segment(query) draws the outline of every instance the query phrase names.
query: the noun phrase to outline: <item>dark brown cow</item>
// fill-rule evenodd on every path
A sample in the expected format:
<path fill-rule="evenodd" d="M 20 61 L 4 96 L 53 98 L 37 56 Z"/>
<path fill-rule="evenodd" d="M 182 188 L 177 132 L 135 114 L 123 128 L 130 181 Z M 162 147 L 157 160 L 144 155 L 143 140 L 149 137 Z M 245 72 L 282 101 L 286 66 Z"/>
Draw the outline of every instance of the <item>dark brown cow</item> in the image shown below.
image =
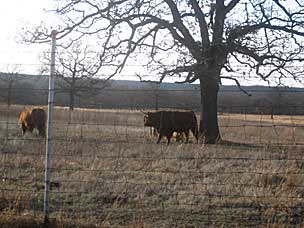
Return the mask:
<path fill-rule="evenodd" d="M 39 136 L 44 137 L 46 136 L 46 112 L 41 108 L 27 108 L 22 111 L 19 116 L 19 123 L 21 126 L 23 132 L 23 136 L 25 134 L 27 130 L 31 132 L 33 132 L 34 127 L 35 128 L 38 130 L 39 134 Z"/>
<path fill-rule="evenodd" d="M 174 131 L 175 132 L 180 133 L 184 133 L 186 137 L 186 143 L 188 142 L 189 136 L 189 130 L 191 130 L 197 141 L 198 139 L 198 134 L 197 119 L 193 111 L 157 111 L 153 112 L 149 112 L 145 113 L 144 120 L 144 126 L 154 127 L 158 131 L 159 135 L 157 142 L 158 144 L 162 137 L 166 136 L 167 140 L 167 144 L 169 144 Z"/>

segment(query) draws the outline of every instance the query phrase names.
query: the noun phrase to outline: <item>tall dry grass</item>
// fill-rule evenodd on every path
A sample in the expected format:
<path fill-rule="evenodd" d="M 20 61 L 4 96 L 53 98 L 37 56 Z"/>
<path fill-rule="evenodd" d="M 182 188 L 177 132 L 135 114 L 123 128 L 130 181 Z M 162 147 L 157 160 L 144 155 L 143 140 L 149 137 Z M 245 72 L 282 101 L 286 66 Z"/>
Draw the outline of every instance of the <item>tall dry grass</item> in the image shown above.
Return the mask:
<path fill-rule="evenodd" d="M 51 218 L 63 221 L 76 219 L 81 224 L 97 224 L 101 226 L 158 227 L 283 227 L 302 226 L 304 211 L 303 198 L 303 146 L 296 145 L 303 142 L 303 129 L 279 125 L 280 117 L 275 117 L 276 124 L 272 127 L 269 121 L 261 121 L 258 117 L 242 118 L 238 115 L 226 114 L 220 118 L 223 139 L 234 142 L 220 145 L 207 146 L 195 143 L 194 139 L 188 144 L 174 142 L 169 146 L 164 142 L 159 145 L 155 144 L 156 139 L 149 135 L 149 130 L 143 127 L 142 112 L 123 110 L 76 110 L 70 115 L 68 109 L 56 108 L 54 114 L 54 138 L 52 158 L 52 178 L 50 200 Z M 45 142 L 34 134 L 27 134 L 23 138 L 16 122 L 18 114 L 22 107 L 15 106 L 10 111 L 8 132 L 1 131 L 0 160 L 1 179 L 0 186 L 0 213 L 37 218 L 41 215 L 43 207 Z M 7 115 L 0 115 L 2 130 L 7 120 Z M 286 121 L 286 117 L 282 118 L 282 122 Z"/>

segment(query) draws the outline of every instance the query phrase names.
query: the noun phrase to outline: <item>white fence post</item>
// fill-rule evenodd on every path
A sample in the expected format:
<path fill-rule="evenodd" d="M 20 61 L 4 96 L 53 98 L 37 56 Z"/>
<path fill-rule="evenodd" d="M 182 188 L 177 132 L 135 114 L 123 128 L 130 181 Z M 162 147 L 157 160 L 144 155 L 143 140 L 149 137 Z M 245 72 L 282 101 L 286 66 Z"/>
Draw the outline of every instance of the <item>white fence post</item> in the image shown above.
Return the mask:
<path fill-rule="evenodd" d="M 44 204 L 44 222 L 47 223 L 49 219 L 49 199 L 50 183 L 51 167 L 51 163 L 52 141 L 52 136 L 53 114 L 54 92 L 54 87 L 55 65 L 55 59 L 56 43 L 56 39 L 57 31 L 53 30 L 51 34 L 52 41 L 51 42 L 51 58 L 50 73 L 49 80 L 48 101 L 48 111 L 47 124 L 46 145 L 46 150 L 45 171 L 45 183 Z"/>

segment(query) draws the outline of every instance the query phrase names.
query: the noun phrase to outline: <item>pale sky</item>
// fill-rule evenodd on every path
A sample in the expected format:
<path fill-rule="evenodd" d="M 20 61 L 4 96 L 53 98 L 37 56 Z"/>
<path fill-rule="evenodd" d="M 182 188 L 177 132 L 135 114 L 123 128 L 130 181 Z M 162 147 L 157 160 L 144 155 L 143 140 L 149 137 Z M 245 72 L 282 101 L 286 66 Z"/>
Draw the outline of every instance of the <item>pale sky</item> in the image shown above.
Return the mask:
<path fill-rule="evenodd" d="M 11 71 L 12 68 L 17 65 L 20 73 L 34 73 L 35 68 L 39 65 L 38 56 L 42 51 L 43 47 L 38 45 L 26 45 L 20 43 L 20 34 L 24 26 L 37 25 L 42 21 L 51 21 L 51 15 L 46 14 L 43 9 L 51 6 L 52 1 L 46 0 L 10 0 L 8 1 L 2 1 L 0 9 L 0 26 L 1 30 L 0 43 L 0 71 Z"/>
<path fill-rule="evenodd" d="M 50 50 L 50 45 L 42 45 L 36 44 L 28 45 L 20 43 L 20 34 L 24 26 L 32 26 L 39 25 L 42 21 L 47 24 L 56 26 L 56 18 L 54 14 L 45 12 L 44 9 L 51 9 L 54 3 L 52 0 L 11 0 L 7 1 L 2 1 L 0 11 L 0 25 L 1 29 L 0 44 L 0 71 L 5 72 L 10 72 L 17 67 L 19 73 L 36 74 L 38 73 L 40 62 L 38 57 L 46 50 Z M 268 85 L 267 83 L 259 80 L 255 80 L 251 81 L 243 81 L 242 85 Z M 303 85 L 292 81 L 289 86 L 303 87 Z M 223 81 L 224 84 L 234 84 L 234 81 Z M 132 72 L 129 73 L 133 76 Z"/>

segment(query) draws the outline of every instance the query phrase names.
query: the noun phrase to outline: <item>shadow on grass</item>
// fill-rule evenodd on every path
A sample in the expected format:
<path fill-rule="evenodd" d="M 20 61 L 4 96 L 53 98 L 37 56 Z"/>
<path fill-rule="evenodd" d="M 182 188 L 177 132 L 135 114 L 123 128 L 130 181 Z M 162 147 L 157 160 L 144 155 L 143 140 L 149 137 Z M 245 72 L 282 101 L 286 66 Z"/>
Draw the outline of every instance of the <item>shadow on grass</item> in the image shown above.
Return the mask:
<path fill-rule="evenodd" d="M 263 148 L 266 146 L 264 145 L 255 144 L 251 143 L 237 142 L 226 140 L 221 140 L 218 144 L 218 145 L 234 147 L 239 147 L 251 149 L 253 148 L 257 149 L 255 148 Z"/>
<path fill-rule="evenodd" d="M 95 227 L 96 228 L 96 225 L 86 224 L 74 223 L 76 222 L 61 221 L 54 219 L 50 219 L 49 223 L 44 223 L 44 220 L 40 218 L 35 217 L 34 219 L 31 215 L 24 216 L 20 216 L 11 214 L 9 215 L 0 215 L 0 227 L 3 228 L 55 228 L 73 228 L 77 227 L 82 228 L 91 228 Z"/>
<path fill-rule="evenodd" d="M 256 144 L 254 143 L 238 142 L 226 140 L 221 140 L 218 144 L 218 145 L 223 146 L 237 148 L 244 150 L 248 150 L 257 149 L 261 150 L 261 149 L 265 150 L 274 151 L 287 151 L 291 149 L 291 148 L 295 148 L 299 145 L 289 144 L 262 144 L 260 143 Z"/>

